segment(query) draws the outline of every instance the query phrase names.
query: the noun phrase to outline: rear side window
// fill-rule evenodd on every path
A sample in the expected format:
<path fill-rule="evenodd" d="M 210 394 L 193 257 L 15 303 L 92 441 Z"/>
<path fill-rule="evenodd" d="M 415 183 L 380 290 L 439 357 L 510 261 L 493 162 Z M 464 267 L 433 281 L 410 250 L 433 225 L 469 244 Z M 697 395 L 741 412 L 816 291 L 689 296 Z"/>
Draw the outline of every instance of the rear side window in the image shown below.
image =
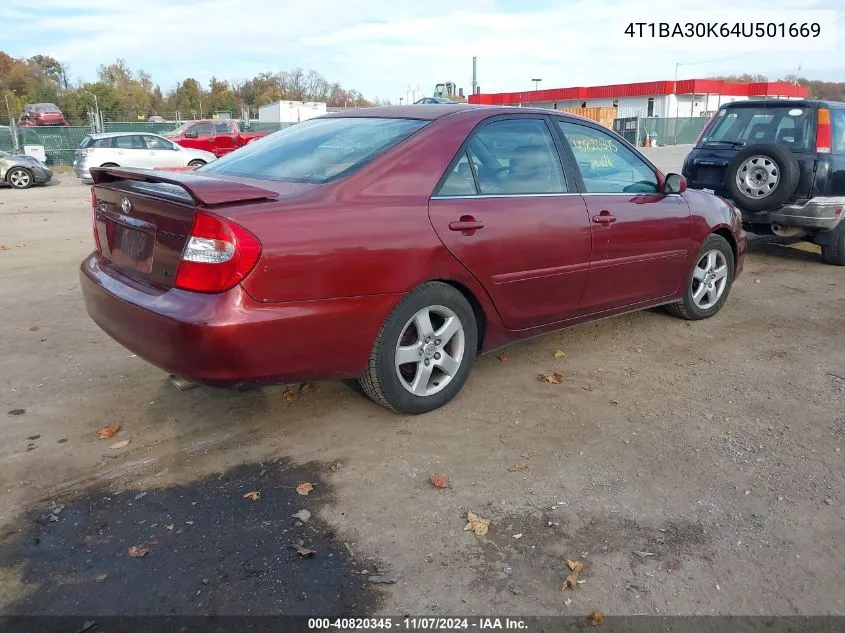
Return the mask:
<path fill-rule="evenodd" d="M 227 121 L 220 121 L 214 123 L 214 134 L 231 134 L 232 132 L 229 125 Z"/>
<path fill-rule="evenodd" d="M 200 168 L 201 172 L 270 180 L 321 184 L 349 174 L 371 161 L 426 125 L 428 121 L 412 119 L 399 119 L 368 117 L 330 117 L 312 119 L 292 126 L 244 146 L 238 150 Z"/>
<path fill-rule="evenodd" d="M 797 151 L 807 151 L 813 139 L 813 124 L 815 109 L 790 105 L 787 100 L 783 106 L 778 105 L 763 108 L 745 107 L 726 108 L 719 111 L 714 121 L 701 140 L 701 145 L 710 146 L 739 147 L 767 143 L 776 143 Z"/>
<path fill-rule="evenodd" d="M 113 139 L 111 137 L 101 138 L 95 139 L 89 135 L 87 135 L 80 144 L 80 149 L 93 148 L 103 148 L 112 147 L 112 143 Z"/>

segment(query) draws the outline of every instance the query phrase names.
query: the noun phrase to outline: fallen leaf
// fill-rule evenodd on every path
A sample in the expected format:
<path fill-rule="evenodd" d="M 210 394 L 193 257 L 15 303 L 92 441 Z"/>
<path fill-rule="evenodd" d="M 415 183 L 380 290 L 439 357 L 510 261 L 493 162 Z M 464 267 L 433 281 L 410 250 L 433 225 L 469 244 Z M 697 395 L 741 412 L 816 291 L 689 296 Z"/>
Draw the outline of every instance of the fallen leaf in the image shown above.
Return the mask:
<path fill-rule="evenodd" d="M 448 479 L 444 475 L 438 474 L 432 474 L 429 479 L 432 484 L 433 485 L 438 488 L 445 489 L 449 487 Z"/>
<path fill-rule="evenodd" d="M 587 617 L 587 623 L 591 626 L 598 626 L 604 624 L 604 613 L 600 611 L 596 610 Z"/>
<path fill-rule="evenodd" d="M 128 556 L 132 558 L 142 558 L 148 555 L 149 551 L 148 549 L 143 547 L 138 546 L 134 546 L 128 549 Z"/>
<path fill-rule="evenodd" d="M 286 390 L 283 395 L 286 401 L 291 401 L 295 399 L 296 395 L 293 391 L 289 390 Z"/>
<path fill-rule="evenodd" d="M 300 385 L 299 390 L 300 394 L 303 391 L 316 391 L 317 387 L 312 383 L 304 383 Z"/>
<path fill-rule="evenodd" d="M 0 251 L 4 251 L 9 250 L 9 247 L 5 245 L 0 244 Z"/>
<path fill-rule="evenodd" d="M 193 501 L 191 504 L 192 506 L 196 506 L 199 505 L 199 501 Z"/>
<path fill-rule="evenodd" d="M 118 433 L 121 428 L 119 424 L 106 427 L 102 428 L 98 431 L 98 435 L 99 439 L 108 439 L 112 437 Z"/>
<path fill-rule="evenodd" d="M 243 499 L 244 498 L 248 499 L 254 502 L 258 501 L 261 497 L 261 493 L 258 491 L 252 491 L 254 492 L 249 492 L 243 495 Z"/>
<path fill-rule="evenodd" d="M 547 382 L 551 384 L 561 384 L 564 378 L 562 374 L 558 372 L 554 372 L 550 374 L 544 374 L 542 373 L 537 376 L 538 381 L 543 381 Z"/>
<path fill-rule="evenodd" d="M 580 561 L 575 561 L 567 560 L 567 565 L 572 572 L 580 573 L 583 569 L 583 563 Z"/>
<path fill-rule="evenodd" d="M 303 496 L 307 496 L 314 488 L 313 484 L 307 482 L 299 484 L 296 488 L 297 493 Z"/>
<path fill-rule="evenodd" d="M 578 576 L 579 572 L 574 571 L 566 577 L 564 585 L 564 589 L 569 589 L 574 590 L 577 588 L 578 580 Z"/>
<path fill-rule="evenodd" d="M 652 552 L 634 550 L 633 553 L 641 558 L 644 558 L 652 556 L 656 555 Z"/>
<path fill-rule="evenodd" d="M 313 555 L 317 552 L 316 551 L 306 548 L 302 547 L 298 547 L 296 551 L 300 556 L 304 557 L 308 557 Z"/>
<path fill-rule="evenodd" d="M 498 356 L 498 360 L 502 363 L 504 363 L 508 361 L 508 357 L 503 355 L 499 355 L 501 356 Z"/>
<path fill-rule="evenodd" d="M 104 573 L 99 575 L 94 578 L 95 582 L 101 583 L 104 582 L 108 575 L 107 573 Z"/>
<path fill-rule="evenodd" d="M 565 354 L 562 350 L 558 350 L 554 353 L 554 357 L 557 359 L 561 359 L 565 358 L 566 355 Z"/>
<path fill-rule="evenodd" d="M 488 531 L 491 521 L 491 520 L 477 515 L 471 512 L 468 512 L 467 517 L 468 522 L 463 531 L 472 531 L 479 536 L 484 536 Z"/>
<path fill-rule="evenodd" d="M 111 449 L 115 450 L 123 448 L 127 446 L 130 442 L 130 440 L 123 440 L 118 442 L 117 442 L 109 447 Z"/>
<path fill-rule="evenodd" d="M 523 533 L 517 533 L 519 534 L 514 534 L 513 537 L 515 539 L 520 539 L 523 537 Z"/>
<path fill-rule="evenodd" d="M 477 482 L 475 481 L 470 481 L 469 484 L 472 487 L 477 486 Z"/>
<path fill-rule="evenodd" d="M 37 331 L 41 328 L 37 325 L 34 325 L 30 327 L 29 330 L 35 332 L 33 331 Z"/>
<path fill-rule="evenodd" d="M 526 471 L 530 468 L 527 462 L 521 462 L 520 464 L 511 466 L 506 469 L 510 472 Z"/>

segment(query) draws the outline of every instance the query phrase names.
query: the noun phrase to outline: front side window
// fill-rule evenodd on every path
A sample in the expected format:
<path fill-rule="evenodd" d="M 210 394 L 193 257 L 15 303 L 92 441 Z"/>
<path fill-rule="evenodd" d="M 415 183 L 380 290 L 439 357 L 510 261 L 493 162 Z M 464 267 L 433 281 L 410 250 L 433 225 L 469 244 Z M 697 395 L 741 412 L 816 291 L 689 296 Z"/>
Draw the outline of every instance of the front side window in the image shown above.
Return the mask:
<path fill-rule="evenodd" d="M 196 133 L 198 137 L 211 136 L 213 128 L 212 124 L 208 122 L 196 124 L 189 128 L 189 130 Z"/>
<path fill-rule="evenodd" d="M 478 180 L 479 193 L 486 195 L 558 194 L 566 192 L 567 188 L 559 156 L 549 129 L 543 119 L 516 118 L 496 121 L 485 125 L 474 134 L 468 145 L 468 153 L 474 165 Z"/>
<path fill-rule="evenodd" d="M 425 120 L 364 117 L 330 117 L 311 119 L 284 129 L 247 145 L 199 169 L 204 172 L 261 179 L 320 184 L 350 174 L 396 145 L 427 124 Z"/>
<path fill-rule="evenodd" d="M 146 149 L 146 147 L 141 136 L 137 135 L 127 135 L 125 136 L 119 136 L 114 138 L 114 146 L 119 149 Z"/>
<path fill-rule="evenodd" d="M 594 128 L 563 121 L 557 122 L 573 153 L 584 183 L 586 193 L 657 193 L 659 189 L 656 173 L 646 163 L 627 147 L 608 134 Z"/>
<path fill-rule="evenodd" d="M 153 136 L 145 136 L 144 139 L 145 139 L 147 148 L 151 150 L 173 150 L 174 148 L 173 144 L 165 139 L 159 137 Z"/>

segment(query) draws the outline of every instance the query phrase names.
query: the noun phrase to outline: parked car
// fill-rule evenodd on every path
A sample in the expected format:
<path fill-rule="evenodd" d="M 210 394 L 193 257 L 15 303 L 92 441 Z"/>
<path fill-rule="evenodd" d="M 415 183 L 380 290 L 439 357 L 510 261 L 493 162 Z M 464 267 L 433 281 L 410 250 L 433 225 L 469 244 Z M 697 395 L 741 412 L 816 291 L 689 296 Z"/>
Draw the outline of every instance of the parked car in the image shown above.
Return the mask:
<path fill-rule="evenodd" d="M 74 174 L 79 178 L 87 181 L 91 179 L 90 168 L 98 166 L 117 167 L 130 167 L 150 169 L 188 167 L 195 168 L 216 160 L 216 156 L 210 152 L 182 147 L 160 135 L 149 133 L 127 132 L 89 134 L 81 142 L 75 153 L 73 168 Z"/>
<path fill-rule="evenodd" d="M 12 154 L 0 150 L 0 182 L 16 189 L 26 189 L 36 184 L 46 184 L 52 179 L 53 173 L 44 163 L 32 156 L 17 154 Z"/>
<path fill-rule="evenodd" d="M 680 174 L 664 175 L 625 140 L 590 120 L 539 109 L 448 105 L 411 105 L 329 114 L 297 124 L 190 173 L 162 174 L 115 168 L 92 168 L 92 195 L 95 250 L 80 266 L 81 287 L 89 315 L 105 332 L 138 355 L 176 377 L 174 381 L 226 386 L 355 377 L 373 401 L 401 413 L 418 414 L 443 406 L 463 387 L 477 354 L 563 327 L 659 305 L 690 321 L 711 317 L 721 309 L 743 264 L 746 240 L 738 210 L 716 196 L 688 189 Z"/>
<path fill-rule="evenodd" d="M 210 120 L 188 121 L 172 132 L 165 134 L 167 138 L 185 147 L 200 149 L 210 152 L 220 157 L 251 142 L 270 134 L 272 132 L 243 132 L 240 128 L 239 123 L 234 120 Z"/>
<path fill-rule="evenodd" d="M 821 246 L 822 259 L 829 264 L 845 267 L 845 103 L 829 101 L 761 100 L 736 102 L 722 106 L 701 133 L 693 149 L 686 157 L 682 172 L 692 188 L 707 189 L 731 200 L 741 210 L 746 227 L 750 232 L 801 238 Z"/>
<path fill-rule="evenodd" d="M 416 105 L 419 104 L 452 104 L 457 103 L 451 99 L 436 97 L 424 97 L 413 103 Z"/>
<path fill-rule="evenodd" d="M 148 122 L 153 123 L 165 123 L 165 119 L 162 117 L 157 115 L 153 115 L 149 117 Z"/>
<path fill-rule="evenodd" d="M 51 103 L 38 103 L 24 105 L 24 110 L 19 119 L 19 125 L 24 126 L 67 126 L 68 122 L 59 107 Z"/>

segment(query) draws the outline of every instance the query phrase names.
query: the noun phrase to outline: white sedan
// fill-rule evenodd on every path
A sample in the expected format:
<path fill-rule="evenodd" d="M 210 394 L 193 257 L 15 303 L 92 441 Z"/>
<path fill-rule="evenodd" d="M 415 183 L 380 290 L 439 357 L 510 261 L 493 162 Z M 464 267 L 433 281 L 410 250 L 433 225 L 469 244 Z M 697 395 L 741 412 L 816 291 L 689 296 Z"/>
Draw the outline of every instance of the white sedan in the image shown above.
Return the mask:
<path fill-rule="evenodd" d="M 157 134 L 132 132 L 90 134 L 85 137 L 76 151 L 72 169 L 76 176 L 84 181 L 91 180 L 89 168 L 103 166 L 115 166 L 151 169 L 170 168 L 195 168 L 217 159 L 213 153 L 201 150 L 183 147 Z"/>

